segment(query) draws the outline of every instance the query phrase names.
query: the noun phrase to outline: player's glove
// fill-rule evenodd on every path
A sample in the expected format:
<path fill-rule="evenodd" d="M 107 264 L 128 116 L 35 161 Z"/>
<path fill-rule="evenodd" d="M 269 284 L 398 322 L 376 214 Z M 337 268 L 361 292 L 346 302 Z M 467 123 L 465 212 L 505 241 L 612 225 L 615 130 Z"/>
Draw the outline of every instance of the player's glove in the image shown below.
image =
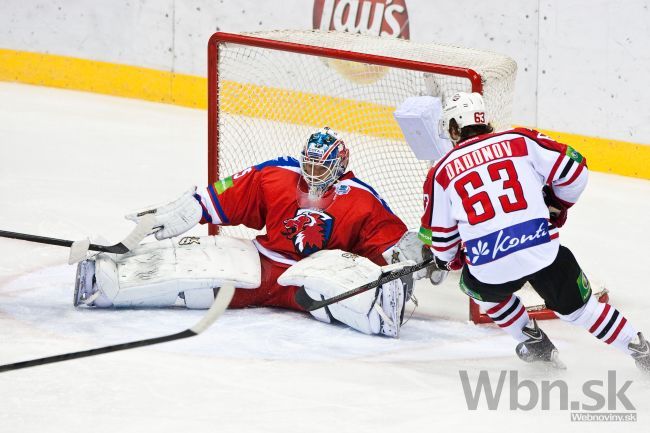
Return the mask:
<path fill-rule="evenodd" d="M 565 223 L 567 219 L 568 215 L 568 207 L 560 200 L 557 197 L 550 186 L 546 185 L 543 188 L 544 201 L 549 210 L 549 221 L 556 227 L 562 227 Z"/>
<path fill-rule="evenodd" d="M 196 194 L 196 188 L 194 185 L 190 190 L 186 191 L 181 197 L 169 203 L 158 206 L 152 206 L 143 210 L 126 215 L 125 218 L 137 223 L 139 218 L 147 214 L 153 214 L 157 221 L 155 235 L 156 239 L 161 240 L 177 236 L 189 230 L 199 223 L 203 214 L 203 209 Z"/>
<path fill-rule="evenodd" d="M 464 249 L 461 245 L 458 249 L 456 254 L 452 260 L 448 261 L 444 261 L 440 259 L 436 256 L 435 259 L 436 266 L 441 270 L 452 271 L 457 271 L 462 269 L 465 263 L 465 254 Z"/>

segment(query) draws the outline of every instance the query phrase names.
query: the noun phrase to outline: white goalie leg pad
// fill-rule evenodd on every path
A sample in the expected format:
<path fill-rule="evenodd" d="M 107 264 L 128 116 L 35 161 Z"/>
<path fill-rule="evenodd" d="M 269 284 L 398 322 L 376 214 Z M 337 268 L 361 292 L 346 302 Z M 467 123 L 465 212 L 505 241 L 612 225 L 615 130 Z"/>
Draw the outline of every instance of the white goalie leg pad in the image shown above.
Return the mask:
<path fill-rule="evenodd" d="M 201 289 L 187 290 L 183 292 L 183 297 L 185 305 L 188 309 L 206 309 L 210 307 L 214 301 L 215 297 L 214 288 L 209 288 L 205 289 Z"/>
<path fill-rule="evenodd" d="M 238 288 L 258 288 L 261 280 L 261 270 L 259 254 L 251 241 L 221 236 L 207 236 L 205 237 L 187 237 L 144 244 L 126 255 L 100 254 L 96 257 L 95 270 L 96 285 L 101 294 L 94 302 L 94 306 L 103 307 L 115 306 L 120 307 L 163 307 L 175 305 L 178 296 L 182 292 L 187 308 L 209 308 L 214 298 L 213 289 L 229 282 Z"/>
<path fill-rule="evenodd" d="M 322 322 L 327 323 L 332 323 L 332 320 L 328 314 L 326 309 L 324 308 L 319 308 L 321 309 L 314 310 L 309 312 L 314 318 Z"/>
<path fill-rule="evenodd" d="M 286 286 L 291 285 L 304 286 L 308 295 L 314 299 L 320 300 L 332 297 L 378 279 L 382 273 L 382 268 L 366 258 L 339 250 L 324 250 L 313 254 L 292 266 L 279 277 L 278 283 Z M 382 334 L 394 337 L 398 337 L 404 301 L 404 288 L 398 279 L 375 290 L 370 290 L 328 306 L 327 309 L 333 318 L 361 332 L 368 334 Z M 328 318 L 325 308 L 312 312 L 317 319 L 324 321 Z"/>

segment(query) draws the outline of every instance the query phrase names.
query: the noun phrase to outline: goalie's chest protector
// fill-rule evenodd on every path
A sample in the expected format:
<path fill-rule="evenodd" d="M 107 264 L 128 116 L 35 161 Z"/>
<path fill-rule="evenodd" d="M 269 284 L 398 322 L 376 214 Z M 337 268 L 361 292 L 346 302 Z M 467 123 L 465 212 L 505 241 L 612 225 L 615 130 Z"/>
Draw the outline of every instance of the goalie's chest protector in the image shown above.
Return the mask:
<path fill-rule="evenodd" d="M 297 200 L 297 186 L 301 175 L 277 168 L 265 176 L 263 188 L 267 209 L 265 221 L 267 230 L 266 234 L 256 239 L 262 253 L 273 259 L 272 251 L 294 260 L 309 256 L 318 251 L 328 249 L 339 249 L 371 257 L 378 255 L 398 241 L 405 230 L 400 220 L 393 214 L 385 203 L 371 188 L 355 178 L 353 172 L 346 173 L 335 186 L 333 201 L 326 209 L 320 210 L 299 207 Z M 387 230 L 373 232 L 372 227 L 385 225 Z"/>
<path fill-rule="evenodd" d="M 297 188 L 301 175 L 298 161 L 292 158 L 282 157 L 249 168 L 209 186 L 202 200 L 211 216 L 211 222 L 223 225 L 243 225 L 255 229 L 266 228 L 266 234 L 257 237 L 255 243 L 260 253 L 277 262 L 289 265 L 320 250 L 329 249 L 341 249 L 372 259 L 378 258 L 387 249 L 396 243 L 407 229 L 398 217 L 394 215 L 381 197 L 368 185 L 356 178 L 352 172 L 345 173 L 334 186 L 332 202 L 325 209 L 319 210 L 299 207 L 297 197 Z"/>

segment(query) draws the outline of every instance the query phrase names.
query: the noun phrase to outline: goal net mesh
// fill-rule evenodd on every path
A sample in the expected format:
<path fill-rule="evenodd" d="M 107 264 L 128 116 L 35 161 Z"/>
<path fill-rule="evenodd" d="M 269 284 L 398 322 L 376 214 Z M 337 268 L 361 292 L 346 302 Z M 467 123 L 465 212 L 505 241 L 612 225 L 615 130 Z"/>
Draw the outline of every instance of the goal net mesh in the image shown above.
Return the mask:
<path fill-rule="evenodd" d="M 422 185 L 432 161 L 416 160 L 393 116 L 394 109 L 408 97 L 422 95 L 438 96 L 443 100 L 459 91 L 470 92 L 480 87 L 484 96 L 490 121 L 497 130 L 509 127 L 516 70 L 515 61 L 503 55 L 472 49 L 347 33 L 311 31 L 273 31 L 239 35 L 236 43 L 219 33 L 212 37 L 209 49 L 216 62 L 211 62 L 210 82 L 217 90 L 209 100 L 216 127 L 210 137 L 210 155 L 219 173 L 210 173 L 210 179 L 229 176 L 247 167 L 282 155 L 297 156 L 310 134 L 326 125 L 339 132 L 350 149 L 350 169 L 361 180 L 373 187 L 410 228 L 418 228 L 422 209 Z M 350 61 L 350 57 L 364 54 L 391 58 L 389 66 L 377 64 L 365 57 L 363 62 Z M 257 232 L 241 227 L 223 228 L 222 233 L 240 237 L 253 237 Z M 449 66 L 471 71 L 450 76 Z M 325 48 L 315 56 L 309 47 Z M 346 53 L 348 60 L 341 59 L 341 51 Z M 476 72 L 473 84 L 471 72 Z M 265 46 L 258 46 L 261 39 Z"/>

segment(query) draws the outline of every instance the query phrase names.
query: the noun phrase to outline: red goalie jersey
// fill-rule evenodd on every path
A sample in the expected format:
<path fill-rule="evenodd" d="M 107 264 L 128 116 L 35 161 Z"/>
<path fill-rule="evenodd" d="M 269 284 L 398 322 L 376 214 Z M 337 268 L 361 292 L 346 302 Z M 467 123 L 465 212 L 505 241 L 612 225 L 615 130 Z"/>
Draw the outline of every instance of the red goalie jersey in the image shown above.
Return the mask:
<path fill-rule="evenodd" d="M 327 194 L 333 194 L 331 203 L 326 209 L 318 210 L 298 207 L 297 189 L 301 176 L 299 163 L 295 158 L 281 157 L 246 169 L 232 176 L 219 181 L 199 193 L 205 213 L 202 222 L 223 225 L 243 225 L 258 230 L 266 227 L 266 234 L 258 236 L 254 241 L 259 253 L 277 263 L 289 265 L 317 251 L 325 249 L 342 249 L 368 258 L 379 264 L 384 264 L 381 254 L 396 243 L 406 231 L 405 225 L 390 209 L 384 200 L 368 185 L 356 178 L 352 172 L 345 173 Z"/>

